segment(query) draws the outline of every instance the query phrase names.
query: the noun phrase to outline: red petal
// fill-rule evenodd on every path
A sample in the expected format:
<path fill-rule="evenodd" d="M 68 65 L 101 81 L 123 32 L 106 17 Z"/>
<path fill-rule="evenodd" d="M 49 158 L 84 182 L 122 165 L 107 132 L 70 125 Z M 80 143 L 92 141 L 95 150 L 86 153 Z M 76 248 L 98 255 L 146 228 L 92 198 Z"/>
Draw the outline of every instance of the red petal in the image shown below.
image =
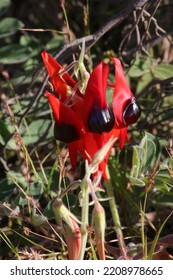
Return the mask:
<path fill-rule="evenodd" d="M 71 217 L 70 218 L 73 225 L 74 232 L 72 233 L 70 230 L 69 232 L 67 231 L 66 237 L 66 241 L 68 252 L 68 256 L 70 260 L 77 260 L 80 252 L 81 246 L 81 234 L 80 229 L 76 221 Z"/>
<path fill-rule="evenodd" d="M 127 83 L 122 66 L 120 60 L 116 58 L 113 58 L 114 65 L 116 66 L 115 73 L 115 79 L 116 79 L 114 92 L 113 99 L 113 110 L 116 124 L 115 127 L 124 127 L 123 115 L 123 111 L 125 106 L 127 102 L 133 98 L 133 95 Z"/>
<path fill-rule="evenodd" d="M 60 96 L 62 101 L 63 101 L 66 99 L 67 93 L 67 85 L 72 87 L 72 88 L 76 85 L 76 81 L 66 72 L 61 76 L 59 75 L 59 71 L 64 69 L 63 68 L 51 55 L 50 55 L 44 50 L 41 54 L 43 60 L 46 67 L 51 80 L 54 87 L 54 89 L 57 95 Z"/>
<path fill-rule="evenodd" d="M 84 114 L 84 119 L 86 124 L 87 122 L 88 116 L 91 110 L 94 106 L 101 107 L 99 108 L 104 109 L 107 107 L 106 96 L 106 92 L 107 80 L 109 71 L 109 67 L 103 62 L 102 62 L 96 66 L 93 71 L 89 79 L 84 97 L 84 109 L 85 107 Z"/>
<path fill-rule="evenodd" d="M 68 144 L 69 154 L 71 162 L 73 168 L 75 168 L 77 163 L 77 158 L 78 152 L 80 153 L 84 160 L 88 160 L 90 163 L 90 159 L 87 153 L 86 152 L 85 140 L 83 139 L 86 137 L 87 138 L 88 133 L 86 132 L 85 137 L 81 138 L 80 140 L 72 142 Z"/>
<path fill-rule="evenodd" d="M 55 119 L 57 123 L 61 124 L 62 123 L 66 124 L 70 124 L 77 128 L 81 136 L 82 138 L 85 132 L 83 125 L 78 116 L 75 112 L 66 106 L 57 98 L 51 93 L 50 94 L 47 90 L 46 93 L 46 94 L 49 100 L 53 113 Z"/>
<path fill-rule="evenodd" d="M 51 56 L 51 55 L 46 52 L 46 50 L 44 50 L 41 55 L 42 55 L 43 60 L 48 71 L 50 78 L 54 73 L 55 71 L 58 72 L 62 69 L 64 68 Z M 76 82 L 66 71 L 62 76 L 65 81 L 69 86 L 74 87 L 76 84 Z"/>
<path fill-rule="evenodd" d="M 125 127 L 121 129 L 120 130 L 119 145 L 120 149 L 122 149 L 123 148 L 126 141 L 130 141 L 129 140 L 127 132 L 127 127 Z"/>
<path fill-rule="evenodd" d="M 72 168 L 75 168 L 77 163 L 77 162 L 78 146 L 76 142 L 78 141 L 75 141 L 68 144 L 68 146 L 70 159 L 72 166 Z"/>

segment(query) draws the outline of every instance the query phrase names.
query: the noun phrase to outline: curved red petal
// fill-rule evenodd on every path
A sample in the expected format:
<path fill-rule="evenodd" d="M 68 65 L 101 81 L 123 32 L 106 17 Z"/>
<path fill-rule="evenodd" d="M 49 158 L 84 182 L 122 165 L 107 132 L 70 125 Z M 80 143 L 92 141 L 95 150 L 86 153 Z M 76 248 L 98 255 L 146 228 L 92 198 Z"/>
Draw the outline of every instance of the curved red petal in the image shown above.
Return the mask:
<path fill-rule="evenodd" d="M 129 141 L 129 138 L 127 132 L 127 127 L 125 127 L 120 130 L 119 145 L 120 149 L 123 149 L 124 145 L 126 141 Z"/>
<path fill-rule="evenodd" d="M 86 132 L 84 136 L 85 137 L 83 137 L 79 140 L 72 142 L 68 144 L 69 154 L 71 162 L 73 168 L 75 168 L 77 163 L 77 158 L 79 152 L 84 160 L 88 160 L 90 163 L 90 157 L 88 153 L 87 152 L 87 148 L 85 144 L 86 144 L 84 139 L 88 137 L 88 133 Z"/>
<path fill-rule="evenodd" d="M 113 97 L 113 110 L 115 118 L 115 123 L 116 121 L 115 127 L 124 127 L 123 115 L 123 111 L 125 106 L 129 100 L 130 101 L 133 97 L 133 95 L 127 83 L 122 66 L 120 60 L 117 58 L 112 58 L 113 61 L 116 69 L 115 70 L 115 79 L 116 79 Z"/>
<path fill-rule="evenodd" d="M 66 237 L 66 241 L 68 252 L 69 261 L 70 260 L 77 260 L 80 252 L 81 246 L 81 234 L 80 229 L 76 221 L 71 217 L 70 217 L 72 225 L 73 225 L 73 231 L 75 232 L 67 231 Z"/>
<path fill-rule="evenodd" d="M 46 67 L 50 77 L 56 72 L 58 72 L 63 69 L 64 69 L 51 55 L 46 52 L 46 50 L 44 50 L 41 54 Z M 62 77 L 69 86 L 74 87 L 76 85 L 76 81 L 66 72 L 62 75 Z"/>
<path fill-rule="evenodd" d="M 84 107 L 84 120 L 86 124 L 89 114 L 91 110 L 94 106 L 99 107 L 104 110 L 107 106 L 106 97 L 106 92 L 107 80 L 109 71 L 109 67 L 103 62 L 102 62 L 96 66 L 90 76 L 86 89 L 83 101 Z"/>
<path fill-rule="evenodd" d="M 46 67 L 51 80 L 54 87 L 55 93 L 59 96 L 60 96 L 62 101 L 64 101 L 66 99 L 67 93 L 67 85 L 73 88 L 76 84 L 76 82 L 66 71 L 63 75 L 59 75 L 59 71 L 64 69 L 63 68 L 50 54 L 48 54 L 45 49 L 41 54 L 43 60 Z"/>
<path fill-rule="evenodd" d="M 77 143 L 76 142 L 78 141 L 75 141 L 68 144 L 68 146 L 70 159 L 72 166 L 72 168 L 75 168 L 77 163 L 78 147 Z"/>
<path fill-rule="evenodd" d="M 50 77 L 51 78 L 54 74 L 55 72 L 59 72 L 62 68 L 62 67 L 51 55 L 46 52 L 46 50 L 44 50 L 41 54 L 43 61 L 47 69 L 48 73 Z"/>
<path fill-rule="evenodd" d="M 72 110 L 66 106 L 57 98 L 51 93 L 50 94 L 47 90 L 46 93 L 46 94 L 49 100 L 49 102 L 51 106 L 55 120 L 58 124 L 62 124 L 62 123 L 66 124 L 70 124 L 74 126 L 78 131 L 79 132 L 81 137 L 83 137 L 85 130 L 82 123 L 79 118 L 77 114 Z"/>
<path fill-rule="evenodd" d="M 72 167 L 75 168 L 77 163 L 77 158 L 79 150 L 79 143 L 77 142 L 81 141 L 80 142 L 83 140 L 77 140 L 79 141 L 74 141 L 68 144 L 68 147 L 70 159 Z"/>

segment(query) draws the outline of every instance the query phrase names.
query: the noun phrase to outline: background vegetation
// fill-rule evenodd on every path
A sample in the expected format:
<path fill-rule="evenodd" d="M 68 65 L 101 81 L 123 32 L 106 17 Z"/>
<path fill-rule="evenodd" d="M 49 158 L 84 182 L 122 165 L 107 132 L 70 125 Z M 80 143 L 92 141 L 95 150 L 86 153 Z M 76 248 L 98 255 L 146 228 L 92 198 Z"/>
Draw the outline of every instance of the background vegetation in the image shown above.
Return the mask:
<path fill-rule="evenodd" d="M 173 206 L 173 51 L 172 47 L 173 5 L 173 0 L 141 1 L 123 1 L 119 0 L 65 1 L 65 13 L 61 1 L 49 0 L 38 1 L 34 0 L 1 0 L 0 5 L 0 98 L 1 102 L 0 117 L 0 259 L 67 259 L 66 248 L 61 240 L 61 231 L 57 226 L 52 212 L 51 205 L 53 199 L 57 194 L 60 186 L 64 189 L 73 181 L 82 178 L 84 171 L 83 161 L 79 158 L 79 164 L 76 169 L 72 170 L 69 160 L 66 156 L 66 146 L 59 142 L 58 148 L 53 137 L 51 112 L 47 100 L 44 95 L 45 87 L 47 83 L 45 70 L 42 63 L 40 54 L 43 49 L 56 56 L 61 64 L 71 63 L 74 55 L 78 57 L 80 51 L 77 39 L 92 34 L 96 35 L 86 42 L 87 49 L 85 65 L 90 69 L 102 60 L 109 63 L 111 56 L 119 57 L 122 61 L 132 90 L 142 109 L 141 117 L 135 125 L 129 127 L 129 136 L 131 140 L 121 152 L 115 144 L 109 162 L 109 166 L 116 199 L 118 206 L 126 245 L 131 250 L 133 258 L 142 258 L 144 246 L 146 252 L 150 250 L 151 244 L 155 243 L 153 259 L 172 259 L 173 234 L 173 219 L 171 215 Z M 108 202 L 104 200 L 102 204 L 106 210 L 107 227 L 106 232 L 106 254 L 108 259 L 115 259 L 120 257 L 115 230 L 113 225 Z M 80 216 L 80 208 L 78 204 L 78 193 L 75 189 L 65 197 L 64 202 L 76 216 Z M 96 258 L 93 249 L 95 245 L 91 231 L 91 238 L 85 258 L 90 259 Z M 131 5 L 131 12 L 127 14 L 127 5 Z M 115 23 L 111 27 L 112 17 Z M 104 192 L 100 198 L 105 198 Z"/>

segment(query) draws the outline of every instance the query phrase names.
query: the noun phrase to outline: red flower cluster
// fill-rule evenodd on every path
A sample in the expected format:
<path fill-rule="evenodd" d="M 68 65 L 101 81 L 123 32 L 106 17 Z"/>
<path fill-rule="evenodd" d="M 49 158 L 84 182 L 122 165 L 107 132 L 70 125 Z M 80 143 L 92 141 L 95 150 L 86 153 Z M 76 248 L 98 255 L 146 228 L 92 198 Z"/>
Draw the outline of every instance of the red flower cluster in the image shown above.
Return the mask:
<path fill-rule="evenodd" d="M 52 109 L 55 120 L 54 133 L 56 139 L 67 143 L 68 145 L 71 162 L 73 167 L 76 167 L 78 151 L 82 156 L 82 157 L 90 162 L 98 150 L 113 136 L 118 139 L 119 137 L 119 146 L 122 149 L 126 140 L 128 140 L 127 131 L 127 126 L 135 122 L 136 122 L 140 115 L 140 108 L 137 104 L 135 99 L 126 81 L 120 60 L 116 58 L 112 58 L 115 68 L 115 84 L 108 83 L 109 66 L 103 62 L 100 63 L 96 66 L 91 74 L 86 87 L 85 94 L 81 93 L 76 81 L 72 78 L 54 58 L 45 51 L 42 51 L 42 58 L 46 67 L 54 88 L 54 93 L 46 92 L 48 98 Z M 112 109 L 108 104 L 106 100 L 106 90 L 109 85 L 114 88 L 112 103 Z M 103 177 L 107 180 L 106 173 L 106 166 L 109 155 L 109 152 L 99 166 L 99 170 L 103 173 Z M 68 93 L 70 89 L 71 94 Z"/>

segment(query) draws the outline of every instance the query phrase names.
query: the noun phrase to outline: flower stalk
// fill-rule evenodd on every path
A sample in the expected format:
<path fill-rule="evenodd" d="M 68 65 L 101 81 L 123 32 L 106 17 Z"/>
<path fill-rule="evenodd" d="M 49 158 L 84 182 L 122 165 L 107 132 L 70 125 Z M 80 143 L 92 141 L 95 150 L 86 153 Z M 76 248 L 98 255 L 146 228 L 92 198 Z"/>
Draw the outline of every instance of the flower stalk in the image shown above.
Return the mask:
<path fill-rule="evenodd" d="M 94 229 L 94 235 L 97 248 L 100 261 L 101 260 L 105 260 L 105 245 L 104 247 L 105 241 L 105 236 L 106 222 L 105 211 L 98 199 L 94 190 L 94 183 L 93 185 L 90 179 L 89 182 L 92 199 L 94 202 L 94 206 L 92 214 L 92 225 Z"/>
<path fill-rule="evenodd" d="M 109 199 L 110 208 L 112 215 L 114 224 L 116 231 L 116 233 L 118 241 L 119 248 L 122 256 L 124 260 L 129 260 L 130 258 L 128 255 L 127 248 L 124 241 L 124 237 L 123 235 L 121 223 L 119 215 L 118 208 L 114 195 L 109 172 L 107 167 L 107 175 L 109 179 L 109 180 L 105 182 L 107 192 Z"/>
<path fill-rule="evenodd" d="M 88 222 L 89 208 L 89 188 L 88 183 L 86 179 L 87 178 L 84 178 L 81 183 L 82 201 L 82 209 L 81 226 L 81 249 L 78 258 L 78 260 L 83 260 L 84 258 L 85 251 L 87 242 L 88 232 L 88 226 L 89 220 Z"/>

